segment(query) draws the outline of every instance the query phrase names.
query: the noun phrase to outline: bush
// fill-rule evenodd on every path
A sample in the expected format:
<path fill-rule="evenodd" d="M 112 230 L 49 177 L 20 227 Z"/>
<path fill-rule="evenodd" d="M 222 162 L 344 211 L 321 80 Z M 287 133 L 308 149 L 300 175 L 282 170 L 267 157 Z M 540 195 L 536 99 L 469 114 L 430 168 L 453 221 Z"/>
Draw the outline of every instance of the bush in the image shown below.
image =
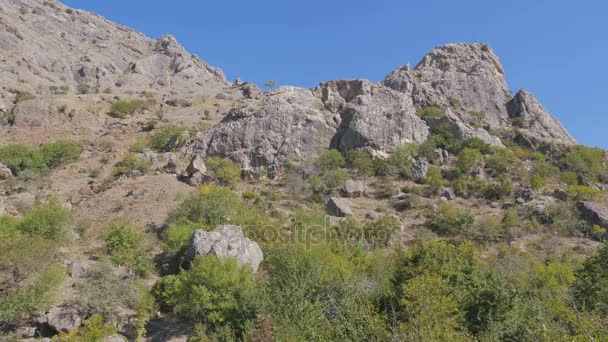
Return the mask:
<path fill-rule="evenodd" d="M 150 148 L 158 152 L 168 152 L 173 151 L 185 145 L 189 139 L 186 128 L 171 125 L 163 127 L 158 131 L 153 134 L 150 139 Z"/>
<path fill-rule="evenodd" d="M 583 267 L 576 273 L 576 279 L 573 285 L 573 292 L 574 298 L 579 308 L 585 311 L 592 312 L 598 312 L 605 316 L 608 315 L 608 306 L 605 305 L 608 303 L 608 242 L 604 242 L 593 256 L 584 261 Z"/>
<path fill-rule="evenodd" d="M 69 225 L 71 218 L 70 212 L 62 207 L 57 201 L 52 200 L 46 205 L 32 208 L 26 211 L 21 219 L 16 226 L 18 230 L 32 236 L 36 236 L 56 242 L 61 242 L 67 240 L 69 236 Z"/>
<path fill-rule="evenodd" d="M 363 229 L 366 245 L 369 248 L 380 248 L 388 246 L 388 244 L 393 234 L 401 229 L 401 225 L 398 220 L 390 216 L 386 215 L 378 219 L 365 225 Z"/>
<path fill-rule="evenodd" d="M 575 146 L 570 152 L 566 153 L 562 160 L 567 170 L 575 172 L 579 175 L 585 177 L 595 177 L 605 172 L 604 157 L 604 151 L 598 148 L 594 148 L 583 146 Z"/>
<path fill-rule="evenodd" d="M 241 171 L 238 165 L 227 159 L 223 159 L 219 157 L 211 157 L 206 160 L 205 163 L 210 176 L 215 180 L 217 180 L 221 185 L 233 187 L 240 179 L 241 177 Z"/>
<path fill-rule="evenodd" d="M 344 166 L 346 162 L 344 158 L 338 150 L 333 149 L 325 151 L 320 154 L 314 162 L 319 168 L 322 173 L 325 172 L 338 169 Z"/>
<path fill-rule="evenodd" d="M 574 172 L 568 171 L 560 174 L 560 181 L 568 185 L 579 185 L 579 176 Z"/>
<path fill-rule="evenodd" d="M 239 267 L 235 258 L 220 259 L 215 256 L 197 257 L 193 262 L 189 270 L 184 270 L 175 276 L 169 276 L 162 279 L 154 287 L 153 292 L 159 302 L 172 309 L 178 315 L 193 322 L 203 323 L 210 332 L 221 326 L 227 325 L 240 336 L 244 332 L 246 324 L 255 319 L 256 313 L 253 298 L 257 285 L 255 281 L 251 267 L 247 265 Z"/>
<path fill-rule="evenodd" d="M 90 85 L 84 82 L 78 84 L 76 89 L 78 94 L 88 94 L 94 92 L 94 88 Z"/>
<path fill-rule="evenodd" d="M 471 138 L 467 139 L 462 142 L 462 146 L 465 147 L 472 149 L 475 149 L 479 151 L 483 154 L 488 154 L 493 151 L 492 150 L 492 146 L 491 146 L 482 140 L 478 138 Z"/>
<path fill-rule="evenodd" d="M 116 179 L 124 175 L 129 175 L 132 171 L 136 171 L 143 175 L 149 170 L 152 164 L 150 161 L 138 156 L 131 154 L 129 154 L 126 158 L 115 166 L 112 171 L 112 178 Z"/>
<path fill-rule="evenodd" d="M 61 342 L 102 341 L 104 337 L 108 337 L 116 332 L 116 330 L 112 324 L 106 323 L 101 315 L 94 315 L 85 320 L 84 326 L 70 331 L 66 333 L 62 332 L 57 336 L 58 340 Z"/>
<path fill-rule="evenodd" d="M 432 231 L 440 235 L 455 236 L 468 236 L 472 229 L 475 219 L 469 212 L 450 203 L 446 203 L 440 206 L 438 210 L 429 214 L 427 224 Z"/>
<path fill-rule="evenodd" d="M 546 182 L 545 178 L 540 175 L 541 174 L 535 173 L 530 179 L 530 185 L 533 190 L 539 190 L 543 188 L 545 186 Z"/>
<path fill-rule="evenodd" d="M 101 315 L 106 321 L 119 322 L 121 313 L 126 309 L 137 310 L 143 297 L 142 291 L 133 278 L 125 278 L 118 276 L 113 268 L 109 265 L 105 263 L 100 263 L 87 270 L 79 282 L 75 286 L 77 297 L 77 302 L 73 303 L 84 313 L 88 316 L 97 315 Z"/>
<path fill-rule="evenodd" d="M 469 175 L 479 167 L 483 166 L 483 157 L 479 151 L 479 150 L 469 148 L 465 148 L 461 150 L 458 156 L 455 166 L 456 171 L 460 174 L 465 175 Z"/>
<path fill-rule="evenodd" d="M 590 201 L 598 199 L 601 195 L 601 191 L 597 189 L 587 186 L 574 185 L 567 187 L 566 192 L 569 198 L 576 201 Z"/>
<path fill-rule="evenodd" d="M 137 111 L 144 109 L 154 104 L 156 102 L 153 100 L 145 100 L 133 99 L 131 100 L 115 101 L 111 106 L 110 112 L 108 114 L 113 117 L 123 119 Z"/>
<path fill-rule="evenodd" d="M 40 151 L 46 164 L 50 168 L 54 168 L 69 162 L 77 160 L 80 156 L 81 152 L 81 148 L 75 143 L 71 141 L 58 141 L 50 143 L 41 146 Z"/>
<path fill-rule="evenodd" d="M 508 173 L 512 170 L 514 170 L 521 167 L 521 162 L 517 158 L 513 152 L 507 149 L 501 148 L 497 148 L 494 152 L 486 161 L 486 168 L 491 171 L 493 175 L 499 175 L 504 173 Z"/>
<path fill-rule="evenodd" d="M 21 172 L 28 170 L 38 175 L 47 172 L 47 166 L 43 156 L 39 151 L 20 145 L 11 144 L 0 148 L 0 161 L 12 170 L 13 173 L 18 175 Z"/>
<path fill-rule="evenodd" d="M 146 246 L 145 237 L 141 229 L 128 223 L 115 221 L 111 223 L 108 228 L 108 232 L 105 238 L 105 242 L 107 251 L 110 256 L 113 263 L 118 266 L 124 266 L 139 275 L 146 276 L 153 268 L 147 257 L 150 253 L 150 249 Z"/>
<path fill-rule="evenodd" d="M 429 106 L 422 109 L 418 108 L 416 111 L 416 113 L 419 117 L 423 119 L 428 118 L 433 118 L 440 117 L 445 115 L 445 112 L 440 108 L 436 106 Z"/>
<path fill-rule="evenodd" d="M 356 175 L 360 177 L 365 177 L 373 175 L 374 171 L 374 167 L 373 162 L 368 153 L 363 151 L 355 150 L 350 150 L 347 155 L 347 161 L 348 167 L 354 170 Z"/>
<path fill-rule="evenodd" d="M 65 274 L 65 270 L 58 266 L 52 266 L 38 275 L 32 284 L 24 287 L 10 290 L 6 293 L 0 293 L 0 321 L 15 323 L 21 320 L 27 319 L 36 312 L 46 310 L 52 303 L 54 293 L 64 279 Z"/>
<path fill-rule="evenodd" d="M 417 152 L 417 145 L 413 144 L 402 144 L 395 147 L 387 161 L 388 167 L 387 174 L 395 176 L 398 175 L 402 177 L 407 179 L 411 178 L 411 169 L 413 162 L 413 158 Z"/>
<path fill-rule="evenodd" d="M 429 188 L 432 194 L 438 194 L 441 189 L 448 183 L 444 179 L 442 173 L 440 169 L 435 167 L 430 167 L 427 172 L 426 178 L 425 182 L 429 185 Z"/>

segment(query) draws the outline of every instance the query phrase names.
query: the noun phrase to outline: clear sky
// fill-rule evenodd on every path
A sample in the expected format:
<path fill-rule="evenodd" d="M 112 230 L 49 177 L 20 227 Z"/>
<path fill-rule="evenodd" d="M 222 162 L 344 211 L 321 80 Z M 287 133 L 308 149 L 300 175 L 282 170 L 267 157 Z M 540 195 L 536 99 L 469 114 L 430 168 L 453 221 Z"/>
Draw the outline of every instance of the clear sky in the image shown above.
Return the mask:
<path fill-rule="evenodd" d="M 477 0 L 408 1 L 404 0 L 308 0 L 304 1 L 290 0 L 63 0 L 67 5 L 92 11 L 155 38 L 168 33 L 174 35 L 186 48 L 211 64 L 222 69 L 231 81 L 238 77 L 261 84 L 273 78 L 280 85 L 315 87 L 320 81 L 344 78 L 365 78 L 378 81 L 395 68 L 408 62 L 414 65 L 433 47 L 447 43 L 480 41 L 491 45 L 502 61 L 511 92 L 524 88 L 532 92 L 566 127 L 579 143 L 608 148 L 608 46 L 608 1 L 521 0 L 509 1 Z"/>

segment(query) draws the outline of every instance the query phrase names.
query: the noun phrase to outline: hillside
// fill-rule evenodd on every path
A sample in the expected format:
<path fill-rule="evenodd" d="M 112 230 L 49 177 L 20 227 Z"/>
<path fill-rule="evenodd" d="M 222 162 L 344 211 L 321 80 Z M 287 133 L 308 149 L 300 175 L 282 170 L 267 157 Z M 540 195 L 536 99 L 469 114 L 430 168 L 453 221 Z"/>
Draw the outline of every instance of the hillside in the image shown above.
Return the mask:
<path fill-rule="evenodd" d="M 0 318 L 0 341 L 28 340 L 79 341 L 292 341 L 368 340 L 381 341 L 608 341 L 608 243 L 608 152 L 579 144 L 528 90 L 510 90 L 499 58 L 488 45 L 475 42 L 434 47 L 413 69 L 408 64 L 390 72 L 380 83 L 367 80 L 331 80 L 311 89 L 283 86 L 262 93 L 254 83 L 227 80 L 221 71 L 188 52 L 170 35 L 152 39 L 97 15 L 50 0 L 4 0 L 0 10 Z"/>

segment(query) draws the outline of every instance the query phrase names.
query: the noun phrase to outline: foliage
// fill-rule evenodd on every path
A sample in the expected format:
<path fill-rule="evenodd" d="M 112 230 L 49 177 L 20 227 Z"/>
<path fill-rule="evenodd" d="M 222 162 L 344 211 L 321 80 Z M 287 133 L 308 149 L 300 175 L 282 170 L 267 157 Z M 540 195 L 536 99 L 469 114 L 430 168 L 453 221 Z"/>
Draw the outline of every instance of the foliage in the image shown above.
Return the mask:
<path fill-rule="evenodd" d="M 65 271 L 62 267 L 56 266 L 52 266 L 39 274 L 31 285 L 10 290 L 6 293 L 0 293 L 0 321 L 13 322 L 28 318 L 36 312 L 46 310 L 52 303 L 54 292 L 61 283 L 65 275 Z"/>
<path fill-rule="evenodd" d="M 596 253 L 585 261 L 582 268 L 576 274 L 576 279 L 573 285 L 573 295 L 576 302 L 581 309 L 587 311 L 595 311 L 599 312 L 603 315 L 608 315 L 608 242 L 604 242 L 600 247 Z"/>
<path fill-rule="evenodd" d="M 521 167 L 521 162 L 517 158 L 513 152 L 507 149 L 501 148 L 497 148 L 486 161 L 485 165 L 487 169 L 491 171 L 493 175 L 499 175 L 505 173 L 509 173 L 510 171 Z"/>
<path fill-rule="evenodd" d="M 401 339 L 409 341 L 468 341 L 467 334 L 462 332 L 461 328 L 463 319 L 457 304 L 449 295 L 449 287 L 444 280 L 436 276 L 424 274 L 415 278 L 403 285 L 401 303 L 406 321 L 398 328 Z"/>
<path fill-rule="evenodd" d="M 313 163 L 320 169 L 321 173 L 338 169 L 346 165 L 346 161 L 339 151 L 334 149 L 333 149 L 322 152 Z"/>
<path fill-rule="evenodd" d="M 88 94 L 94 92 L 95 89 L 92 86 L 85 82 L 81 82 L 83 83 L 79 83 L 76 88 L 78 94 Z"/>
<path fill-rule="evenodd" d="M 110 110 L 109 115 L 115 118 L 123 119 L 134 113 L 138 111 L 146 108 L 154 104 L 156 102 L 153 100 L 148 100 L 133 99 L 129 100 L 119 100 L 112 103 Z"/>
<path fill-rule="evenodd" d="M 590 201 L 598 199 L 601 195 L 601 191 L 597 189 L 588 186 L 576 185 L 572 185 L 565 190 L 569 198 L 576 201 Z"/>
<path fill-rule="evenodd" d="M 373 161 L 367 152 L 356 150 L 352 150 L 347 153 L 347 163 L 348 167 L 354 170 L 356 175 L 360 177 L 365 177 L 373 175 L 374 169 Z"/>
<path fill-rule="evenodd" d="M 158 152 L 168 152 L 173 151 L 185 145 L 189 139 L 186 128 L 170 125 L 161 128 L 150 137 L 150 148 Z"/>
<path fill-rule="evenodd" d="M 240 179 L 241 177 L 241 171 L 238 165 L 227 159 L 223 159 L 219 157 L 209 157 L 205 162 L 209 174 L 213 179 L 218 181 L 221 185 L 233 187 Z"/>
<path fill-rule="evenodd" d="M 152 164 L 149 160 L 145 159 L 142 157 L 132 154 L 128 154 L 126 158 L 115 166 L 112 171 L 112 177 L 116 179 L 124 175 L 128 175 L 132 172 L 135 171 L 142 175 L 146 173 L 150 168 Z"/>
<path fill-rule="evenodd" d="M 402 144 L 395 147 L 387 161 L 387 175 L 400 176 L 407 179 L 411 178 L 412 174 L 411 168 L 413 163 L 413 158 L 417 152 L 417 145 L 413 144 Z"/>
<path fill-rule="evenodd" d="M 479 167 L 483 166 L 483 157 L 479 150 L 464 147 L 458 155 L 458 157 L 455 164 L 455 168 L 457 172 L 463 175 L 469 175 Z"/>
<path fill-rule="evenodd" d="M 66 333 L 62 331 L 57 337 L 60 342 L 72 342 L 91 341 L 91 342 L 104 340 L 102 339 L 113 334 L 117 331 L 111 323 L 104 323 L 104 318 L 100 315 L 93 315 L 86 320 L 83 327 L 76 329 L 74 329 Z"/>
<path fill-rule="evenodd" d="M 440 117 L 445 115 L 445 112 L 440 108 L 436 106 L 427 106 L 429 107 L 421 108 L 416 109 L 416 113 L 419 117 L 423 119 Z"/>
<path fill-rule="evenodd" d="M 69 162 L 77 160 L 80 156 L 81 152 L 81 148 L 75 143 L 71 141 L 58 141 L 50 143 L 41 146 L 40 151 L 46 164 L 50 168 L 54 168 Z"/>
<path fill-rule="evenodd" d="M 67 240 L 69 236 L 69 224 L 71 220 L 71 213 L 66 209 L 62 208 L 60 204 L 55 200 L 51 200 L 45 205 L 32 208 L 24 212 L 23 216 L 16 225 L 16 229 L 31 236 L 34 236 L 49 240 L 57 243 Z"/>
<path fill-rule="evenodd" d="M 565 154 L 562 161 L 568 171 L 576 172 L 579 176 L 586 177 L 596 177 L 605 172 L 604 158 L 604 151 L 598 148 L 594 148 L 583 146 L 575 146 L 571 151 Z"/>
<path fill-rule="evenodd" d="M 450 203 L 446 203 L 439 206 L 438 210 L 429 212 L 427 224 L 429 228 L 438 234 L 443 235 L 454 236 L 458 235 L 463 236 L 470 234 L 474 221 L 474 217 L 467 211 Z"/>
<path fill-rule="evenodd" d="M 543 188 L 546 184 L 546 181 L 544 177 L 537 173 L 534 173 L 530 179 L 530 185 L 533 190 L 539 190 Z"/>
<path fill-rule="evenodd" d="M 47 166 L 45 162 L 44 157 L 38 150 L 29 148 L 21 145 L 12 144 L 0 147 L 0 161 L 8 167 L 15 174 L 28 170 L 33 172 L 38 175 L 47 171 Z"/>
<path fill-rule="evenodd" d="M 246 323 L 254 319 L 257 314 L 253 302 L 253 296 L 256 289 L 256 283 L 251 268 L 247 266 L 239 267 L 235 259 L 231 258 L 219 259 L 215 256 L 197 257 L 192 263 L 190 269 L 181 271 L 178 275 L 164 277 L 155 287 L 153 292 L 162 303 L 173 310 L 177 314 L 191 321 L 203 324 L 208 330 L 212 331 L 223 325 L 229 325 L 235 331 L 242 335 Z"/>
<path fill-rule="evenodd" d="M 124 278 L 116 274 L 115 270 L 111 266 L 106 263 L 101 263 L 94 265 L 91 269 L 87 270 L 75 287 L 78 299 L 74 304 L 84 313 L 89 316 L 94 315 L 100 315 L 107 321 L 117 322 L 120 317 L 121 311 L 125 309 L 137 310 L 143 297 L 142 290 L 133 278 Z"/>
<path fill-rule="evenodd" d="M 146 244 L 144 235 L 142 229 L 126 222 L 114 221 L 108 227 L 105 241 L 107 252 L 110 256 L 113 263 L 118 266 L 124 266 L 137 274 L 144 276 L 150 272 L 153 268 L 147 256 L 150 252 Z"/>
<path fill-rule="evenodd" d="M 440 169 L 436 167 L 430 167 L 427 172 L 426 180 L 425 181 L 429 186 L 429 188 L 432 194 L 437 194 L 447 182 L 444 179 L 442 173 Z"/>

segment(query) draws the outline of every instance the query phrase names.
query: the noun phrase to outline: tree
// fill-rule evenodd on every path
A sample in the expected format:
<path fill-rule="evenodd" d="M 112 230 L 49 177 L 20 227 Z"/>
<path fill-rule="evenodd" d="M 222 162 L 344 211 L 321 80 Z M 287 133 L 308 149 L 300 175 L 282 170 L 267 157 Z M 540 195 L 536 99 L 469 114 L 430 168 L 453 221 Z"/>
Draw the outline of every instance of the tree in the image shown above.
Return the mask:
<path fill-rule="evenodd" d="M 370 157 L 368 153 L 363 151 L 357 150 L 352 150 L 348 152 L 347 157 L 348 166 L 354 170 L 357 176 L 364 177 L 370 176 L 373 174 L 374 170 L 373 160 Z"/>
<path fill-rule="evenodd" d="M 477 168 L 481 166 L 483 161 L 483 157 L 480 151 L 476 149 L 465 147 L 459 154 L 455 166 L 456 170 L 461 174 L 466 175 L 470 175 Z"/>
<path fill-rule="evenodd" d="M 219 157 L 211 157 L 205 161 L 209 174 L 213 179 L 217 180 L 220 184 L 231 187 L 235 185 L 239 181 L 241 177 L 241 171 L 238 165 L 227 159 L 223 159 Z"/>
<path fill-rule="evenodd" d="M 345 159 L 339 151 L 334 149 L 332 149 L 323 152 L 318 156 L 314 163 L 318 166 L 321 172 L 322 173 L 333 170 L 343 167 L 346 163 Z"/>

